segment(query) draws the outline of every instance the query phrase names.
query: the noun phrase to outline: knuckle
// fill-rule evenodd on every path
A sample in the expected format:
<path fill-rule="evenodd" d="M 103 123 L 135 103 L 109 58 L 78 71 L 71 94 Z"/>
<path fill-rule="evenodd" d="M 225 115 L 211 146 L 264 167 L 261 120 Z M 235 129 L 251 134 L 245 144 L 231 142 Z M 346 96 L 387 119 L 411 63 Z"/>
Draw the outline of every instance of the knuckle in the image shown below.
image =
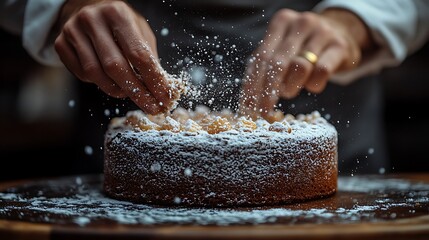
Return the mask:
<path fill-rule="evenodd" d="M 134 43 L 131 43 L 129 47 L 130 53 L 130 58 L 136 61 L 140 62 L 144 64 L 148 64 L 150 61 L 150 57 L 151 55 L 148 47 L 146 44 L 142 43 L 139 41 L 131 41 Z"/>
<path fill-rule="evenodd" d="M 285 24 L 286 24 L 291 21 L 291 20 L 294 16 L 294 14 L 291 10 L 287 9 L 279 9 L 281 10 L 277 11 L 271 19 L 270 24 L 269 22 L 268 28 L 271 32 L 272 31 L 275 29 L 281 28 L 285 26 Z"/>
<path fill-rule="evenodd" d="M 65 48 L 65 44 L 64 40 L 62 36 L 60 36 L 56 38 L 54 42 L 54 49 L 60 54 L 64 51 L 61 51 Z"/>
<path fill-rule="evenodd" d="M 333 30 L 331 26 L 327 24 L 320 24 L 317 29 L 316 31 L 320 34 L 326 36 L 334 36 Z"/>
<path fill-rule="evenodd" d="M 134 39 L 135 40 L 130 40 L 128 41 L 127 50 L 127 58 L 133 63 L 134 67 L 138 67 L 143 65 L 146 66 L 151 66 L 155 61 L 156 63 L 155 57 L 152 53 L 148 43 L 143 42 L 142 40 Z"/>
<path fill-rule="evenodd" d="M 307 28 L 311 26 L 312 26 L 318 22 L 315 15 L 313 13 L 307 12 L 305 12 L 301 14 L 297 20 L 297 23 L 300 28 Z"/>
<path fill-rule="evenodd" d="M 85 78 L 89 78 L 90 79 L 97 75 L 98 75 L 99 71 L 100 71 L 97 63 L 95 62 L 88 62 L 84 64 L 83 63 L 82 68 L 83 74 Z"/>
<path fill-rule="evenodd" d="M 118 17 L 121 18 L 122 18 L 121 14 L 119 13 L 120 11 L 120 9 L 114 4 L 110 5 L 106 5 L 103 9 L 103 13 L 104 15 L 108 15 L 112 17 L 113 18 L 117 19 Z"/>
<path fill-rule="evenodd" d="M 277 11 L 273 17 L 271 23 L 274 24 L 279 24 L 287 22 L 291 20 L 296 14 L 295 12 L 289 9 L 282 9 L 278 11 Z"/>
<path fill-rule="evenodd" d="M 301 17 L 302 21 L 311 23 L 315 22 L 319 22 L 317 18 L 317 15 L 312 12 L 310 12 L 306 11 L 301 14 Z"/>
<path fill-rule="evenodd" d="M 108 73 L 109 76 L 113 76 L 116 75 L 117 72 L 119 72 L 122 61 L 121 60 L 119 57 L 109 57 L 111 58 L 107 58 L 102 61 L 103 67 L 106 73 Z"/>
<path fill-rule="evenodd" d="M 341 49 L 339 50 L 347 51 L 349 48 L 349 44 L 347 40 L 343 38 L 339 37 L 338 37 L 333 40 L 333 44 L 335 47 Z"/>
<path fill-rule="evenodd" d="M 69 21 L 65 23 L 63 27 L 62 32 L 63 33 L 65 37 L 70 38 L 72 37 L 74 32 L 73 29 L 72 23 L 73 22 Z"/>
<path fill-rule="evenodd" d="M 91 6 L 84 6 L 86 7 L 82 7 L 76 16 L 76 18 L 78 22 L 86 24 L 93 21 L 95 19 L 94 12 Z"/>
<path fill-rule="evenodd" d="M 125 2 L 121 1 L 114 1 L 110 3 L 112 4 L 104 4 L 102 9 L 103 13 L 104 14 L 109 16 L 115 19 L 124 19 L 124 18 L 129 15 L 124 13 L 124 12 L 127 7 L 128 9 L 128 5 Z"/>
<path fill-rule="evenodd" d="M 122 13 L 124 9 L 129 8 L 128 4 L 123 1 L 115 1 L 110 4 L 107 4 L 105 5 L 108 10 L 113 11 L 120 14 Z"/>

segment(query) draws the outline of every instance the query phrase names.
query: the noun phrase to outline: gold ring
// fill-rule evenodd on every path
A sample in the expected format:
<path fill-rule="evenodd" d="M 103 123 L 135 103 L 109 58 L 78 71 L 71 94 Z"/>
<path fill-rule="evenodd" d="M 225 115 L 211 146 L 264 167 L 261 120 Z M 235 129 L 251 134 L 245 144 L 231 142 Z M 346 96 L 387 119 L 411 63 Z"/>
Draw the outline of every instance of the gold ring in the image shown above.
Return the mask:
<path fill-rule="evenodd" d="M 310 63 L 315 64 L 318 60 L 318 56 L 314 53 L 310 51 L 304 51 L 299 55 L 309 61 Z"/>

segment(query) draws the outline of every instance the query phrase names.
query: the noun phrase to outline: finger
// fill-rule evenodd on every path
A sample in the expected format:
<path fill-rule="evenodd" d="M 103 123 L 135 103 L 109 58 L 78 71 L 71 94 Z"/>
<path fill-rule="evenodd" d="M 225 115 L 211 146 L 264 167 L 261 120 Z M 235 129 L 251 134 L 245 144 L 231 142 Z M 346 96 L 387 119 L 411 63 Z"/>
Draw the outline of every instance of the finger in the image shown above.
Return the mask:
<path fill-rule="evenodd" d="M 308 78 L 313 70 L 313 64 L 301 56 L 297 56 L 292 59 L 289 68 L 281 84 L 279 93 L 281 97 L 288 99 L 295 97 L 299 94 Z"/>
<path fill-rule="evenodd" d="M 90 82 L 94 83 L 99 86 L 102 91 L 109 95 L 113 97 L 125 97 L 125 95 L 112 79 L 105 74 L 100 64 L 88 37 L 81 32 L 75 22 L 69 22 L 64 26 L 63 31 L 63 35 L 65 39 L 66 43 L 70 49 L 73 49 L 77 56 L 74 61 L 76 66 L 75 69 L 79 68 L 78 69 L 79 75 L 78 77 L 82 80 L 86 82 Z"/>
<path fill-rule="evenodd" d="M 280 44 L 279 43 L 275 51 L 274 60 L 276 64 L 273 73 L 274 76 L 270 76 L 270 78 L 265 79 L 265 84 L 264 88 L 270 95 L 267 97 L 262 99 L 261 104 L 261 108 L 265 110 L 262 112 L 268 115 L 278 102 L 279 96 L 284 96 L 291 92 L 291 97 L 296 95 L 299 90 L 302 86 L 304 80 L 306 80 L 299 75 L 300 72 L 296 73 L 289 73 L 296 63 L 291 63 L 292 59 L 299 53 L 309 37 L 313 34 L 315 28 L 318 24 L 317 19 L 314 14 L 310 13 L 296 14 L 294 11 L 295 15 L 289 14 L 291 17 L 287 20 L 291 22 L 291 24 L 289 24 Z M 282 81 L 291 77 L 292 75 L 295 80 L 286 81 L 286 87 L 289 88 L 288 83 L 293 84 L 295 88 L 291 91 L 287 90 L 288 91 L 281 90 Z M 298 60 L 298 70 L 303 69 L 305 70 L 309 67 L 307 63 L 303 63 L 305 68 L 300 68 L 300 60 Z M 280 91 L 284 91 L 284 95 L 281 95 Z"/>
<path fill-rule="evenodd" d="M 289 42 L 294 44 L 293 48 L 297 51 L 292 52 L 293 56 L 288 66 L 288 69 L 282 79 L 283 80 L 280 86 L 280 96 L 289 99 L 297 96 L 303 88 L 312 73 L 314 68 L 313 64 L 303 57 L 298 54 L 303 51 L 310 51 L 317 55 L 325 48 L 329 41 L 329 34 L 325 34 L 325 28 L 322 28 L 316 15 L 312 13 L 303 13 L 293 26 L 288 34 Z M 288 47 L 287 42 L 281 47 Z"/>
<path fill-rule="evenodd" d="M 274 65 L 273 69 L 270 69 L 266 75 L 263 82 L 264 83 L 263 87 L 263 91 L 259 102 L 259 109 L 261 109 L 261 114 L 264 118 L 270 113 L 274 110 L 279 99 L 279 92 L 281 81 L 279 77 L 284 70 L 284 69 L 278 66 L 278 64 L 274 64 Z"/>
<path fill-rule="evenodd" d="M 265 40 L 272 48 L 269 61 L 269 69 L 261 81 L 263 82 L 262 88 L 263 92 L 259 96 L 261 97 L 258 99 L 259 105 L 259 109 L 261 109 L 261 116 L 266 117 L 274 108 L 279 99 L 279 89 L 282 77 L 287 69 L 288 64 L 289 52 L 288 47 L 284 48 L 285 42 L 288 42 L 287 34 L 293 26 L 288 23 L 291 22 L 299 15 L 295 12 L 290 10 L 280 10 L 274 17 L 270 28 L 269 37 Z"/>
<path fill-rule="evenodd" d="M 117 42 L 125 57 L 129 62 L 138 72 L 144 84 L 154 97 L 164 106 L 168 106 L 175 94 L 167 79 L 167 75 L 163 70 L 158 61 L 154 53 L 155 49 L 150 46 L 149 39 L 153 37 L 147 37 L 151 31 L 148 25 L 145 29 L 141 29 L 141 25 L 138 25 L 134 19 L 130 19 L 130 14 L 124 14 L 124 8 L 111 8 L 104 12 L 106 20 L 117 41 Z"/>
<path fill-rule="evenodd" d="M 314 65 L 314 70 L 305 85 L 305 88 L 309 91 L 313 93 L 319 93 L 324 90 L 327 84 L 329 77 L 333 74 L 339 69 L 342 64 L 344 57 L 344 50 L 341 48 L 333 46 L 335 47 L 330 47 L 325 50 L 319 57 L 318 62 Z"/>
<path fill-rule="evenodd" d="M 60 33 L 58 37 L 56 39 L 54 45 L 56 52 L 57 52 L 60 59 L 68 70 L 73 73 L 76 77 L 83 81 L 87 81 L 83 76 L 83 72 L 81 67 L 80 62 L 77 56 L 77 54 L 72 47 L 65 38 L 64 33 Z"/>
<path fill-rule="evenodd" d="M 304 51 L 309 51 L 313 53 L 317 56 L 319 56 L 326 47 L 330 44 L 333 39 L 332 35 L 333 33 L 329 30 L 325 26 L 324 24 L 320 24 L 312 33 L 310 33 L 304 43 L 301 47 L 300 54 Z"/>
<path fill-rule="evenodd" d="M 258 100 L 258 108 L 261 109 L 261 115 L 264 117 L 272 111 L 277 103 L 279 99 L 280 95 L 279 93 L 282 80 L 287 72 L 290 61 L 289 57 L 285 54 L 276 54 L 270 62 L 269 68 L 261 81 L 262 85 L 261 89 L 264 91 L 257 96 L 261 96 Z"/>
<path fill-rule="evenodd" d="M 298 56 L 304 47 L 306 47 L 320 53 L 320 45 L 315 41 L 311 40 L 315 30 L 315 26 L 319 24 L 316 17 L 313 13 L 303 13 L 295 17 L 295 18 L 285 35 L 284 40 L 278 47 L 275 58 L 279 64 L 279 68 L 282 71 L 277 71 L 275 78 L 282 81 L 272 85 L 277 86 L 279 96 L 291 98 L 297 95 L 305 82 L 306 78 L 313 67 Z M 275 97 L 271 98 L 268 98 L 262 103 L 267 107 L 274 104 Z M 273 88 L 271 92 L 277 92 Z"/>
<path fill-rule="evenodd" d="M 314 31 L 315 27 L 319 25 L 317 18 L 313 13 L 309 13 L 305 12 L 297 16 L 291 24 L 284 36 L 282 42 L 275 51 L 279 54 L 284 58 L 288 58 L 289 59 L 299 54 L 302 48 L 306 41 L 309 37 Z"/>
<path fill-rule="evenodd" d="M 250 75 L 254 72 L 254 64 L 252 60 L 249 61 L 252 61 L 247 64 L 246 69 L 242 83 L 239 102 L 239 112 L 244 115 L 246 115 L 249 110 L 250 110 L 252 102 L 251 97 L 251 89 L 253 86 L 251 82 L 250 83 L 251 79 Z"/>
<path fill-rule="evenodd" d="M 276 93 L 278 90 L 278 82 L 275 77 L 277 71 L 282 71 L 282 69 L 278 62 L 274 57 L 276 54 L 275 50 L 276 50 L 283 40 L 283 38 L 288 29 L 288 23 L 297 15 L 294 11 L 288 10 L 279 10 L 270 22 L 267 32 L 260 46 L 256 52 L 256 61 L 251 64 L 249 68 L 251 73 L 248 75 L 248 79 L 245 83 L 244 87 L 245 97 L 244 103 L 248 108 L 252 108 L 263 115 L 268 111 L 273 108 L 273 106 L 278 100 L 278 96 Z"/>
<path fill-rule="evenodd" d="M 105 73 L 124 91 L 126 95 L 140 107 L 144 111 L 150 114 L 162 113 L 164 109 L 143 84 L 137 77 L 126 59 L 114 41 L 109 28 L 102 22 L 93 20 L 91 14 L 83 14 L 82 18 L 80 19 L 87 36 L 89 37 L 94 47 L 100 63 Z"/>
<path fill-rule="evenodd" d="M 259 99 L 261 95 L 263 84 L 261 80 L 266 73 L 267 63 L 263 61 L 258 61 L 254 60 L 247 66 L 247 73 L 244 80 L 242 88 L 242 94 L 240 98 L 241 105 L 240 108 L 240 112 L 252 118 L 256 118 L 259 114 L 258 105 Z"/>
<path fill-rule="evenodd" d="M 288 69 L 289 61 L 285 56 L 281 61 L 277 56 L 276 60 L 273 60 L 274 63 L 270 65 L 270 68 L 267 73 L 263 76 L 263 80 L 261 81 L 263 84 L 261 88 L 262 92 L 259 95 L 258 104 L 258 108 L 260 110 L 262 117 L 266 117 L 275 108 L 280 96 L 280 88 L 282 81 L 283 76 Z"/>
<path fill-rule="evenodd" d="M 320 93 L 326 86 L 329 75 L 327 75 L 327 70 L 323 65 L 324 63 L 320 61 L 319 57 L 332 40 L 332 34 L 324 25 L 320 25 L 312 34 L 311 33 L 302 48 L 301 52 L 305 51 L 309 51 L 317 56 L 317 61 L 314 65 L 312 70 L 307 80 L 304 80 L 304 86 L 309 92 L 316 93 Z M 289 97 L 294 96 L 293 92 Z"/>
<path fill-rule="evenodd" d="M 282 9 L 275 14 L 270 22 L 268 27 L 267 32 L 258 51 L 258 53 L 262 55 L 264 52 L 268 56 L 267 60 L 272 60 L 272 58 L 276 53 L 276 52 L 285 40 L 285 36 L 292 26 L 291 26 L 290 22 L 292 22 L 298 15 L 296 12 L 288 9 Z"/>

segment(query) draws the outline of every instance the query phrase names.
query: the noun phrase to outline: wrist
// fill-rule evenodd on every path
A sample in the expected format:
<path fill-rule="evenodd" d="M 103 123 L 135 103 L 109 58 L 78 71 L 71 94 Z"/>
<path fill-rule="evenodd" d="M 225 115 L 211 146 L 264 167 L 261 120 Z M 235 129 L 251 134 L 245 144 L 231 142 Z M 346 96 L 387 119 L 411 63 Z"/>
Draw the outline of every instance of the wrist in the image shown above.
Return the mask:
<path fill-rule="evenodd" d="M 350 11 L 345 9 L 337 8 L 329 8 L 324 11 L 321 14 L 324 18 L 333 23 L 342 31 L 344 35 L 348 37 L 359 47 L 361 52 L 371 49 L 375 47 L 375 43 L 367 26 L 357 15 Z"/>

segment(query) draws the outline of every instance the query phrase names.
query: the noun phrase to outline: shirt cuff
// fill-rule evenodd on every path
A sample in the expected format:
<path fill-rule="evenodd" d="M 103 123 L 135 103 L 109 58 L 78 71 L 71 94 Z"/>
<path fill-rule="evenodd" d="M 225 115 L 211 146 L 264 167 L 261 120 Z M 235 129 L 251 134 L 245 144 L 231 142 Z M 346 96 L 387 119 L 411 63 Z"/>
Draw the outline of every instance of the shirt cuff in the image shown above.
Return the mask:
<path fill-rule="evenodd" d="M 412 1 L 389 1 L 389 5 L 384 1 L 364 0 L 356 1 L 324 0 L 314 8 L 314 12 L 321 12 L 326 9 L 334 7 L 346 9 L 356 14 L 368 27 L 372 36 L 378 47 L 375 51 L 364 57 L 358 67 L 352 70 L 346 72 L 335 74 L 330 81 L 340 84 L 348 84 L 360 77 L 377 73 L 386 67 L 398 66 L 408 55 L 408 46 L 415 35 L 416 29 L 417 9 Z"/>
<path fill-rule="evenodd" d="M 25 10 L 23 33 L 23 46 L 35 60 L 45 65 L 52 66 L 63 66 L 54 48 L 54 39 L 52 36 L 51 30 L 56 21 L 62 6 L 66 0 L 28 0 L 27 6 Z"/>

